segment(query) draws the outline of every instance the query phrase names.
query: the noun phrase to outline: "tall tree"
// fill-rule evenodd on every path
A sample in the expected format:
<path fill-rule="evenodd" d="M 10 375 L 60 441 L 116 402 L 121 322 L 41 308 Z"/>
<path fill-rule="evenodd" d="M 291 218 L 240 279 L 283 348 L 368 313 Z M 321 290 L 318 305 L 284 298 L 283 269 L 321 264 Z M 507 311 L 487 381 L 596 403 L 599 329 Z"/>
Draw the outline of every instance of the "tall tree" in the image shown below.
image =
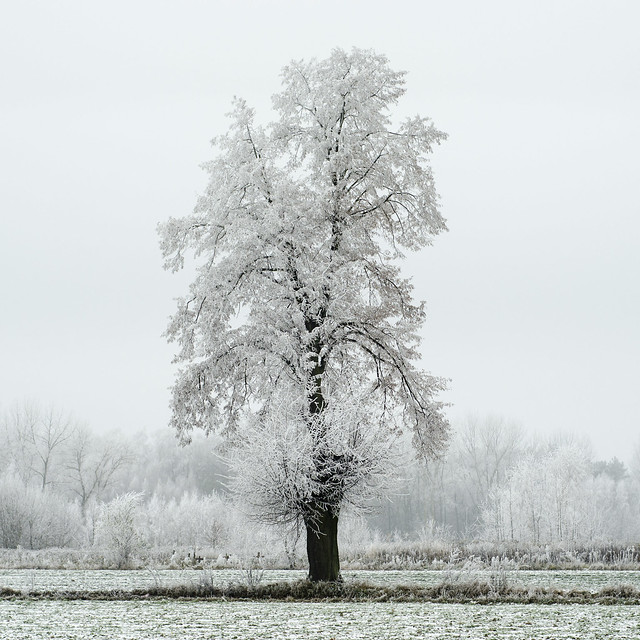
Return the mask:
<path fill-rule="evenodd" d="M 336 580 L 339 576 L 337 526 L 341 506 L 361 503 L 377 491 L 387 471 L 385 447 L 401 429 L 411 429 L 418 454 L 434 457 L 447 443 L 448 425 L 436 396 L 445 384 L 416 367 L 419 328 L 425 317 L 423 305 L 412 300 L 412 284 L 402 276 L 398 264 L 405 250 L 420 250 L 445 228 L 427 156 L 445 136 L 427 119 L 416 116 L 395 127 L 388 111 L 404 93 L 404 73 L 391 70 L 384 56 L 356 49 L 349 53 L 338 49 L 323 61 L 294 62 L 282 70 L 283 90 L 273 98 L 278 119 L 266 129 L 254 123 L 254 113 L 242 100 L 235 101 L 228 133 L 216 139 L 217 157 L 207 165 L 210 182 L 191 216 L 170 220 L 159 228 L 166 269 L 180 270 L 189 251 L 199 260 L 198 274 L 169 325 L 167 336 L 180 347 L 175 360 L 182 365 L 173 389 L 172 424 L 186 442 L 193 427 L 221 433 L 239 445 L 240 457 L 252 459 L 241 474 L 241 484 L 261 519 L 271 522 L 304 521 L 311 580 Z"/>

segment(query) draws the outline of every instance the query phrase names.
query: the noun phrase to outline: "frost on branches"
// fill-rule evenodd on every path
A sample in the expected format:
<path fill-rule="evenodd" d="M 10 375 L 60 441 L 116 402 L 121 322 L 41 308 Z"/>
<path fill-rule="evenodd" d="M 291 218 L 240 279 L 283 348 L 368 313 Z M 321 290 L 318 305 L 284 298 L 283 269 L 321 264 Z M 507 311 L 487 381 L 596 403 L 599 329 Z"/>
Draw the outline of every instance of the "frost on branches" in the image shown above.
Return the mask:
<path fill-rule="evenodd" d="M 175 360 L 182 365 L 173 389 L 172 424 L 187 443 L 193 428 L 225 434 L 240 460 L 238 485 L 258 517 L 271 522 L 304 521 L 311 577 L 314 581 L 338 578 L 337 522 L 341 505 L 365 503 L 389 474 L 388 456 L 396 435 L 410 429 L 417 452 L 426 457 L 437 455 L 446 443 L 448 426 L 436 397 L 445 383 L 416 368 L 418 331 L 425 317 L 423 306 L 412 299 L 412 286 L 396 266 L 404 251 L 422 249 L 446 226 L 438 210 L 438 200 L 427 156 L 444 137 L 426 118 L 414 117 L 395 127 L 388 112 L 404 92 L 404 74 L 390 70 L 386 58 L 367 51 L 334 51 L 328 60 L 292 63 L 283 69 L 283 90 L 273 98 L 278 119 L 265 129 L 254 122 L 254 113 L 242 100 L 235 101 L 228 133 L 214 140 L 217 157 L 206 165 L 210 183 L 191 216 L 170 220 L 159 228 L 166 269 L 179 270 L 187 253 L 198 261 L 197 276 L 170 323 L 167 335 L 180 346 Z"/>
<path fill-rule="evenodd" d="M 264 523 L 277 525 L 296 525 L 304 513 L 312 525 L 322 510 L 330 510 L 340 506 L 351 506 L 357 509 L 365 509 L 384 492 L 395 474 L 399 458 L 396 452 L 397 433 L 389 428 L 382 416 L 374 416 L 365 400 L 351 397 L 343 402 L 335 400 L 325 408 L 321 416 L 307 417 L 299 398 L 291 398 L 285 403 L 278 402 L 277 409 L 247 420 L 238 436 L 231 454 L 234 467 L 240 471 L 234 480 L 233 486 L 253 513 Z M 314 503 L 316 508 L 309 510 L 309 503 Z"/>

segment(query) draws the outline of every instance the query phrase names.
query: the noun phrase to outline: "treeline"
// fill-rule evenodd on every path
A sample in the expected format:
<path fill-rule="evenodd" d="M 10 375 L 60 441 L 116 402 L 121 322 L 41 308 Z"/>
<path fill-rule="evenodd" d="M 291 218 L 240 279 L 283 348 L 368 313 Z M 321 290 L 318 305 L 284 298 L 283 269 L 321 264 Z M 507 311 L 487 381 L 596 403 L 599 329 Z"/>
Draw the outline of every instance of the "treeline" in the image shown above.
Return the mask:
<path fill-rule="evenodd" d="M 268 549 L 278 539 L 281 553 L 295 563 L 299 532 L 267 532 L 250 526 L 227 492 L 227 469 L 216 442 L 196 434 L 192 443 L 182 448 L 168 428 L 154 432 L 98 434 L 60 410 L 24 403 L 2 413 L 0 428 L 0 547 L 7 548 L 41 549 L 55 547 L 111 549 L 113 565 L 125 564 L 133 549 L 165 548 L 168 554 L 188 552 L 192 562 L 202 550 Z M 342 547 L 351 551 L 386 540 L 431 543 L 471 540 L 536 546 L 551 545 L 627 544 L 640 540 L 640 467 L 637 454 L 630 469 L 617 459 L 606 461 L 595 459 L 587 442 L 564 437 L 544 441 L 529 439 L 520 428 L 498 417 L 481 420 L 470 419 L 458 429 L 444 458 L 426 463 L 417 461 L 403 469 L 403 479 L 395 494 L 375 505 L 365 520 L 345 518 L 342 525 Z"/>
<path fill-rule="evenodd" d="M 640 453 L 636 445 L 630 469 L 616 457 L 607 461 L 595 458 L 589 441 L 568 435 L 559 435 L 546 439 L 529 437 L 518 425 L 497 417 L 481 419 L 470 418 L 458 428 L 447 453 L 441 460 L 414 465 L 407 473 L 404 495 L 384 504 L 380 514 L 370 523 L 386 535 L 399 531 L 419 539 L 449 538 L 539 545 L 561 543 L 580 545 L 605 542 L 632 543 L 640 540 Z"/>
<path fill-rule="evenodd" d="M 168 429 L 154 433 L 150 432 L 98 434 L 60 410 L 23 402 L 4 412 L 0 420 L 0 546 L 6 548 L 41 549 L 51 547 L 85 547 L 94 545 L 108 513 L 107 506 L 119 496 L 130 493 L 141 497 L 139 503 L 164 513 L 162 522 L 147 518 L 150 535 L 143 535 L 150 543 L 160 542 L 157 531 L 165 531 L 162 543 L 177 545 L 183 537 L 187 543 L 190 521 L 187 512 L 203 514 L 203 504 L 193 505 L 194 495 L 203 500 L 212 496 L 221 502 L 225 494 L 225 465 L 215 451 L 216 443 L 201 436 L 190 447 L 180 447 Z M 144 519 L 136 514 L 136 528 L 144 529 Z M 169 522 L 176 520 L 173 532 L 169 532 Z"/>

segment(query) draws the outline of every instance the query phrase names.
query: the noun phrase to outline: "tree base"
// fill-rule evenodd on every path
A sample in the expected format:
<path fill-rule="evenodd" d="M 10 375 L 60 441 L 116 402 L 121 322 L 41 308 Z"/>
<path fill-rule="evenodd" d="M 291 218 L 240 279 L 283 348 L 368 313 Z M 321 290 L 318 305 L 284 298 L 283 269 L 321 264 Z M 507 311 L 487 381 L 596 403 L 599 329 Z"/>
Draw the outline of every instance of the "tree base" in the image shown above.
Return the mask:
<path fill-rule="evenodd" d="M 335 582 L 340 580 L 340 568 L 337 537 L 338 527 L 338 516 L 331 511 L 321 511 L 316 521 L 306 523 L 307 545 L 307 553 L 309 564 L 309 581 L 314 582 Z"/>

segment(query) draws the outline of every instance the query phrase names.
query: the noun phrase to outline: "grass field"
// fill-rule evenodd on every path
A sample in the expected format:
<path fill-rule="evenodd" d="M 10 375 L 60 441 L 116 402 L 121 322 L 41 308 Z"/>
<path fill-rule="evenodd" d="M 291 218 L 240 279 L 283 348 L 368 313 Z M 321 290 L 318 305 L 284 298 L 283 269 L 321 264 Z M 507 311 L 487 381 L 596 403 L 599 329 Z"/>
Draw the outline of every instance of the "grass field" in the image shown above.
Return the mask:
<path fill-rule="evenodd" d="M 0 638 L 8 640 L 80 639 L 111 640 L 154 640 L 174 638 L 185 640 L 276 640 L 300 639 L 321 640 L 381 639 L 474 640 L 637 640 L 640 636 L 640 612 L 637 607 L 592 605 L 471 605 L 415 603 L 329 603 L 161 601 L 137 602 L 36 601 L 0 601 Z"/>
<path fill-rule="evenodd" d="M 247 572 L 240 570 L 142 570 L 128 571 L 106 570 L 66 570 L 0 569 L 0 588 L 10 588 L 25 592 L 50 590 L 71 591 L 92 591 L 144 589 L 153 586 L 172 586 L 184 584 L 198 584 L 203 581 L 216 586 L 247 582 Z M 609 586 L 630 585 L 640 590 L 640 571 L 611 571 L 575 570 L 545 571 L 508 571 L 502 576 L 510 586 L 566 589 L 578 589 L 595 592 Z M 490 581 L 496 574 L 488 570 L 461 571 L 418 570 L 414 571 L 343 571 L 346 582 L 362 582 L 385 587 L 404 585 L 425 587 L 438 585 L 445 581 L 452 583 L 469 580 Z M 266 570 L 259 574 L 262 583 L 302 580 L 307 573 L 301 570 Z"/>
<path fill-rule="evenodd" d="M 0 640 L 40 640 L 49 639 L 82 640 L 148 640 L 178 638 L 185 640 L 263 640 L 280 639 L 341 640 L 360 639 L 503 640 L 637 640 L 640 636 L 640 607 L 621 603 L 603 604 L 595 596 L 589 605 L 577 598 L 570 604 L 494 603 L 491 597 L 468 595 L 457 601 L 456 588 L 465 595 L 465 580 L 474 577 L 480 585 L 483 579 L 489 584 L 496 573 L 428 571 L 371 571 L 345 572 L 345 593 L 357 593 L 361 580 L 369 584 L 365 599 L 391 592 L 391 601 L 403 592 L 401 585 L 411 585 L 410 596 L 444 583 L 453 598 L 442 602 L 358 601 L 335 601 L 295 602 L 288 595 L 279 601 L 269 600 L 184 599 L 146 596 L 146 590 L 179 589 L 178 585 L 240 586 L 250 577 L 241 571 L 118 571 L 0 570 L 0 588 L 15 590 L 15 596 L 8 592 L 0 600 Z M 588 595 L 614 585 L 629 584 L 637 602 L 640 571 L 513 571 L 504 576 L 514 591 L 525 588 L 532 593 L 542 589 L 582 590 Z M 291 583 L 294 596 L 304 571 L 264 571 L 255 590 L 277 581 L 280 586 Z M 134 599 L 121 599 L 123 593 L 142 590 Z M 494 595 L 508 598 L 508 590 Z M 46 591 L 50 593 L 45 597 L 33 595 Z"/>

